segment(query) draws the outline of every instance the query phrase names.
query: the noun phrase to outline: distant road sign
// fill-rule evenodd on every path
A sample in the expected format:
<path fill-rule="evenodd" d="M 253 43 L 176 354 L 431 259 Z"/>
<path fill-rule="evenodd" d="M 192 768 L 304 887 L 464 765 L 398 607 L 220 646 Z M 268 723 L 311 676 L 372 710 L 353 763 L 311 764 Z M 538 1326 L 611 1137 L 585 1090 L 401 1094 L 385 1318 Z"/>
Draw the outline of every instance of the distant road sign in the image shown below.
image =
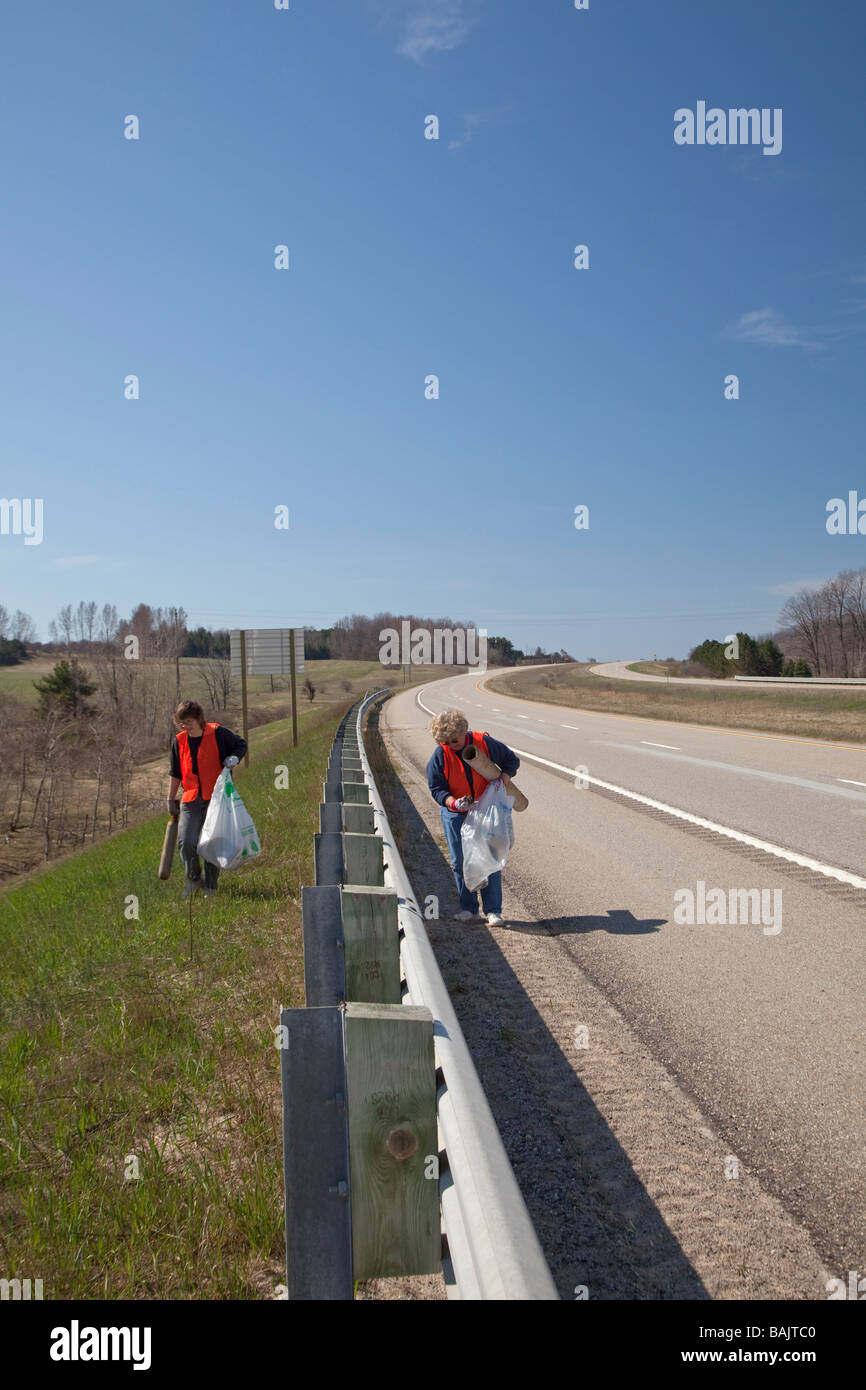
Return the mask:
<path fill-rule="evenodd" d="M 291 667 L 291 629 L 245 629 L 247 675 L 289 675 Z M 241 676 L 240 629 L 230 631 L 231 670 L 233 676 Z M 304 628 L 295 628 L 295 673 L 304 673 Z"/>

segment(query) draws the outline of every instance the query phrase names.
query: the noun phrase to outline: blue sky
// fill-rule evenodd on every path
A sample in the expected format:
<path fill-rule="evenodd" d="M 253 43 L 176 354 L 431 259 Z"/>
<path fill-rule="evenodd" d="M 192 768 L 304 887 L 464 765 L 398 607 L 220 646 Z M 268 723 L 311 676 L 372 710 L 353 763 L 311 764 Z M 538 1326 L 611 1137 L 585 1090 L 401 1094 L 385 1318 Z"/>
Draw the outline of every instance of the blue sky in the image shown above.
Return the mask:
<path fill-rule="evenodd" d="M 0 603 L 32 613 L 41 637 L 64 602 L 183 604 L 193 626 L 328 625 L 345 613 L 390 610 L 472 621 L 523 646 L 564 647 L 580 658 L 679 654 L 706 636 L 772 630 L 783 598 L 800 584 L 866 564 L 866 538 L 826 534 L 826 501 L 866 487 L 863 457 L 866 302 L 864 191 L 866 8 L 859 0 L 727 0 L 594 0 L 581 12 L 568 0 L 295 0 L 282 12 L 269 0 L 151 0 L 145 5 L 8 2 L 0 71 L 2 142 L 0 496 L 44 499 L 43 543 L 0 534 Z M 674 144 L 674 110 L 707 106 L 783 109 L 783 149 Z M 739 374 L 740 400 L 723 399 L 726 374 Z M 589 245 L 589 270 L 573 269 L 575 245 Z M 124 400 L 124 379 L 139 375 L 141 399 Z M 273 508 L 289 506 L 289 530 L 274 530 Z M 574 530 L 575 505 L 589 506 L 589 530 Z M 424 399 L 427 374 L 439 375 L 440 399 Z M 276 245 L 289 246 L 290 269 L 274 269 Z M 140 118 L 139 140 L 123 138 L 128 114 Z M 423 138 L 429 114 L 439 116 L 440 140 Z"/>

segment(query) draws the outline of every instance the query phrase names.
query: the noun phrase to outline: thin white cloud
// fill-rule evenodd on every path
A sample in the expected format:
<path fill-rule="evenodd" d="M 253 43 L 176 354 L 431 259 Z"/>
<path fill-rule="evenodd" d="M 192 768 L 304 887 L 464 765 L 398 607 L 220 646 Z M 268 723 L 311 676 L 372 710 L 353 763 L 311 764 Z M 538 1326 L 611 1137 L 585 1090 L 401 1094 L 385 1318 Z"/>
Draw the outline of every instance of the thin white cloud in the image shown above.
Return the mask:
<path fill-rule="evenodd" d="M 723 337 L 743 342 L 749 342 L 768 347 L 798 347 L 811 350 L 824 350 L 845 339 L 866 332 L 866 300 L 860 298 L 866 279 L 861 263 L 844 267 L 845 297 L 823 322 L 814 322 L 807 326 L 799 326 L 788 321 L 775 308 L 767 307 L 742 314 L 738 320 L 723 330 Z M 852 297 L 850 286 L 856 287 L 857 298 Z M 830 273 L 838 276 L 838 268 Z"/>
<path fill-rule="evenodd" d="M 101 557 L 97 555 L 79 555 L 75 556 L 62 557 L 54 559 L 53 563 L 58 566 L 63 567 L 75 567 L 98 563 Z"/>
<path fill-rule="evenodd" d="M 751 342 L 770 347 L 788 347 L 819 348 L 823 345 L 804 330 L 787 322 L 779 312 L 772 308 L 765 308 L 745 313 L 732 325 L 726 330 L 726 335 L 739 341 Z"/>
<path fill-rule="evenodd" d="M 459 137 L 449 142 L 447 148 L 450 150 L 457 149 L 469 144 L 472 140 L 477 130 L 494 119 L 491 115 L 479 113 L 469 113 L 462 116 L 463 130 Z"/>
<path fill-rule="evenodd" d="M 372 9 L 377 16 L 379 26 L 396 30 L 396 52 L 421 66 L 428 55 L 454 50 L 464 42 L 476 24 L 478 16 L 478 0 L 372 0 Z"/>

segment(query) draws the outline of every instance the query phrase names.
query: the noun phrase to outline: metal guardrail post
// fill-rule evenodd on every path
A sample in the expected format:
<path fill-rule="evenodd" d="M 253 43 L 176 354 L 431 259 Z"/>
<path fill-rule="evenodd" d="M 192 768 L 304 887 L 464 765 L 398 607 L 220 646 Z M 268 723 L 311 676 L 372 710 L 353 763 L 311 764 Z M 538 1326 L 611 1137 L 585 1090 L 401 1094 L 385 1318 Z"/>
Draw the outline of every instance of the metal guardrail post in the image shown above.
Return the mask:
<path fill-rule="evenodd" d="M 347 1090 L 342 1011 L 334 1007 L 282 1010 L 280 1015 L 285 1199 L 287 1289 L 290 1300 L 350 1300 L 354 1299 Z"/>

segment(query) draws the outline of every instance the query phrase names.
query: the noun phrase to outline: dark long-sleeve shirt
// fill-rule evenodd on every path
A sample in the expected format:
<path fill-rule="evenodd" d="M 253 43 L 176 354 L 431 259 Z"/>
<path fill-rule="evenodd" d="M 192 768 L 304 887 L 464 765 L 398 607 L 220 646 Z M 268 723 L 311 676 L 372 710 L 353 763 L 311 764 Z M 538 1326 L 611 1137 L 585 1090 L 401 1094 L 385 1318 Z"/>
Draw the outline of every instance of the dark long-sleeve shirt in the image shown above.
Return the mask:
<path fill-rule="evenodd" d="M 454 795 L 448 784 L 445 774 L 444 751 L 442 745 L 437 743 L 435 750 L 428 762 L 426 771 L 428 786 L 435 800 L 442 806 L 446 806 L 447 798 Z M 490 759 L 509 777 L 513 777 L 520 765 L 520 759 L 504 744 L 487 733 L 483 733 L 488 747 Z M 472 771 L 471 764 L 463 763 L 475 797 L 477 801 L 488 784 L 479 774 Z"/>
<path fill-rule="evenodd" d="M 228 756 L 237 756 L 239 760 L 245 756 L 248 746 L 245 740 L 226 726 L 218 725 L 215 734 L 218 752 L 222 764 Z M 177 734 L 172 739 L 170 750 L 170 777 L 181 779 L 181 770 Z M 197 756 L 202 736 L 197 737 L 189 736 L 189 744 L 193 773 L 198 777 Z"/>

